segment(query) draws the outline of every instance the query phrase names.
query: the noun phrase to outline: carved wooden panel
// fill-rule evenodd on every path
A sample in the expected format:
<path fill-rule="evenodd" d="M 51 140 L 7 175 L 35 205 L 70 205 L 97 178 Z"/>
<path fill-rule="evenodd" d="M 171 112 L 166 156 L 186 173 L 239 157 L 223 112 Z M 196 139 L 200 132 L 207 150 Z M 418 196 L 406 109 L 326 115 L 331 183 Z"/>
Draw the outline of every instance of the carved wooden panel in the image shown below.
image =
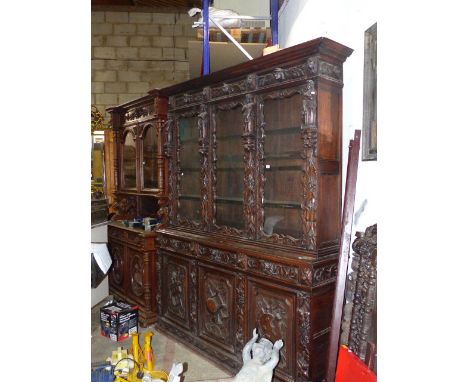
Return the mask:
<path fill-rule="evenodd" d="M 190 328 L 189 315 L 190 310 L 189 303 L 189 265 L 188 261 L 165 255 L 163 258 L 163 283 L 164 287 L 162 291 L 162 304 L 163 316 L 180 325 L 188 329 Z"/>
<path fill-rule="evenodd" d="M 295 294 L 288 290 L 281 289 L 274 285 L 261 283 L 250 279 L 248 284 L 249 316 L 249 326 L 248 333 L 252 333 L 252 329 L 256 327 L 261 337 L 265 337 L 274 343 L 277 339 L 282 339 L 285 345 L 280 352 L 280 360 L 277 367 L 277 372 L 294 378 L 296 356 L 294 351 L 295 347 L 295 322 L 296 298 Z"/>
<path fill-rule="evenodd" d="M 213 342 L 227 350 L 234 353 L 234 342 L 235 310 L 234 303 L 235 287 L 236 283 L 234 275 L 214 269 L 200 266 L 199 303 L 199 310 L 200 324 L 199 329 L 201 337 Z"/>
<path fill-rule="evenodd" d="M 142 297 L 144 293 L 144 265 L 143 254 L 128 248 L 128 255 L 130 271 L 130 289 L 132 293 L 138 298 Z"/>
<path fill-rule="evenodd" d="M 124 286 L 125 263 L 124 258 L 124 248 L 122 245 L 112 242 L 111 247 L 112 267 L 110 273 L 110 283 L 112 287 L 123 290 Z"/>
<path fill-rule="evenodd" d="M 376 343 L 376 323 L 377 275 L 377 224 L 367 228 L 365 233 L 359 232 L 356 233 L 357 238 L 353 242 L 352 247 L 355 253 L 351 265 L 352 271 L 348 276 L 346 287 L 346 300 L 343 312 L 342 329 L 341 342 L 345 344 L 364 362 L 369 355 L 367 353 L 368 342 Z"/>

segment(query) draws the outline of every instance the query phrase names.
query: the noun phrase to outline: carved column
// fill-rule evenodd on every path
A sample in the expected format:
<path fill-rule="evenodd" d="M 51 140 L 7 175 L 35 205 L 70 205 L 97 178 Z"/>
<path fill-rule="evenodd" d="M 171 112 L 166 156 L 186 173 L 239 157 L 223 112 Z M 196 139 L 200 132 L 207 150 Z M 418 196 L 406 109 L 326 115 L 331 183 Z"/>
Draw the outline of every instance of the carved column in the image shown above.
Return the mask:
<path fill-rule="evenodd" d="M 156 159 L 157 169 L 157 176 L 159 189 L 165 190 L 165 173 L 164 169 L 165 165 L 163 147 L 163 143 L 165 139 L 164 134 L 164 128 L 166 124 L 167 120 L 167 98 L 155 97 L 155 110 L 157 137 L 157 155 Z"/>
<path fill-rule="evenodd" d="M 310 317 L 310 296 L 306 293 L 300 291 L 297 295 L 297 304 L 296 319 L 297 323 L 296 338 L 297 343 L 296 348 L 296 373 L 298 381 L 305 381 L 309 380 L 310 370 L 309 371 L 310 357 L 309 349 L 311 344 L 310 329 L 311 320 Z"/>
<path fill-rule="evenodd" d="M 176 151 L 178 137 L 177 124 L 173 113 L 168 113 L 168 118 L 165 127 L 164 133 L 165 137 L 164 150 L 164 154 L 168 162 L 168 183 L 167 187 L 168 203 L 168 219 L 171 224 L 176 224 L 177 202 L 177 195 L 178 191 L 177 186 L 177 167 L 179 163 L 178 153 Z M 173 97 L 170 97 L 170 103 L 174 102 Z"/>
<path fill-rule="evenodd" d="M 301 205 L 303 225 L 303 246 L 308 249 L 316 249 L 316 226 L 317 222 L 316 218 L 317 200 L 317 134 L 316 111 L 317 107 L 316 92 L 314 81 L 308 80 L 305 88 L 302 93 L 304 98 L 303 100 L 302 121 L 301 129 L 304 148 L 303 153 L 304 160 L 303 165 L 303 201 Z"/>
<path fill-rule="evenodd" d="M 201 183 L 201 225 L 203 229 L 207 228 L 212 220 L 209 199 L 209 187 L 210 183 L 209 178 L 209 147 L 208 118 L 209 120 L 208 106 L 204 104 L 200 104 L 200 112 L 198 116 L 199 142 L 199 152 L 201 155 L 200 159 L 201 167 L 200 179 Z"/>
<path fill-rule="evenodd" d="M 247 94 L 242 109 L 244 116 L 244 131 L 242 136 L 244 144 L 244 166 L 245 170 L 244 175 L 244 214 L 246 234 L 248 238 L 253 239 L 256 237 L 256 221 L 255 217 L 256 207 L 256 178 L 257 172 L 255 162 L 256 147 L 255 124 L 255 103 L 254 98 L 251 94 Z"/>

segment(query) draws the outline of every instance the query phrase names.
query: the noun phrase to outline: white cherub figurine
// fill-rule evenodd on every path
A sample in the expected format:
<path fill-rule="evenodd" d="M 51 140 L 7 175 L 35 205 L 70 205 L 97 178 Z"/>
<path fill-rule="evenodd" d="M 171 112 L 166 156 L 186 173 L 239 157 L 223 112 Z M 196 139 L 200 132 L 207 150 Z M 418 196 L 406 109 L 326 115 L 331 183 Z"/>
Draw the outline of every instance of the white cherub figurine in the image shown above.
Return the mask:
<path fill-rule="evenodd" d="M 258 343 L 256 342 L 259 336 L 256 329 L 254 329 L 252 339 L 247 342 L 243 349 L 243 366 L 234 379 L 233 382 L 272 382 L 273 370 L 277 365 L 279 361 L 279 351 L 283 346 L 283 340 L 277 340 L 274 345 L 268 339 L 262 338 Z"/>

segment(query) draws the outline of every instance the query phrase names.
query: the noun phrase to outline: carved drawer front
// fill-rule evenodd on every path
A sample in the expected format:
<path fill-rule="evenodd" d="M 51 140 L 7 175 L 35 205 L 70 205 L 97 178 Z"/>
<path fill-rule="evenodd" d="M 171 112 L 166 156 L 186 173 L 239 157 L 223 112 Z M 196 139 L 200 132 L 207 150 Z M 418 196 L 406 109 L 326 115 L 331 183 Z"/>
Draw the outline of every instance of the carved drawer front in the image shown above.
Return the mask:
<path fill-rule="evenodd" d="M 187 329 L 190 329 L 189 314 L 189 275 L 189 263 L 182 259 L 166 255 L 163 256 L 162 283 L 162 313 L 163 317 Z"/>
<path fill-rule="evenodd" d="M 127 232 L 127 239 L 128 243 L 138 247 L 142 247 L 143 245 L 143 238 L 137 233 L 131 232 Z"/>
<path fill-rule="evenodd" d="M 112 238 L 120 240 L 125 240 L 126 238 L 126 231 L 110 226 L 108 228 L 108 236 L 110 240 Z"/>
<path fill-rule="evenodd" d="M 208 267 L 200 266 L 199 271 L 199 332 L 201 337 L 234 354 L 235 353 L 234 344 L 235 310 L 234 309 L 235 277 L 233 274 L 219 271 Z"/>
<path fill-rule="evenodd" d="M 119 290 L 124 291 L 125 285 L 125 259 L 124 246 L 114 242 L 110 242 L 110 252 L 112 260 L 112 264 L 109 276 L 110 286 Z"/>
<path fill-rule="evenodd" d="M 261 337 L 265 337 L 273 343 L 278 339 L 282 339 L 284 343 L 283 347 L 280 351 L 280 361 L 276 369 L 275 374 L 280 374 L 290 380 L 294 380 L 295 346 L 295 307 L 296 303 L 295 298 L 295 293 L 275 286 L 271 284 L 266 284 L 253 280 L 249 280 L 248 285 L 249 314 L 247 335 L 251 338 L 252 332 L 256 327 Z"/>
<path fill-rule="evenodd" d="M 130 248 L 127 248 L 127 258 L 129 273 L 129 284 L 128 291 L 131 296 L 142 305 L 144 304 L 144 297 L 145 287 L 144 282 L 145 278 L 145 274 L 144 255 L 141 253 Z"/>

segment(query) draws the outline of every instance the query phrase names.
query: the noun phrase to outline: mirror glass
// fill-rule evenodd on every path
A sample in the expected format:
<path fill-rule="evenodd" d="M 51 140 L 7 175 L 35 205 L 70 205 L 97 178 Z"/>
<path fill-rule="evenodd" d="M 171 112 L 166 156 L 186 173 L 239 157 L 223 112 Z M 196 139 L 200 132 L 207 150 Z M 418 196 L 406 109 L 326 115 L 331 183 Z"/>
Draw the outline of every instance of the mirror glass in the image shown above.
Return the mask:
<path fill-rule="evenodd" d="M 200 178 L 201 166 L 200 161 L 199 146 L 198 119 L 195 117 L 181 118 L 178 121 L 178 125 L 180 145 L 179 157 L 180 165 L 179 214 L 182 218 L 186 218 L 193 221 L 198 222 L 201 220 L 201 202 L 200 197 L 201 191 Z"/>
<path fill-rule="evenodd" d="M 132 134 L 128 133 L 125 137 L 123 148 L 123 167 L 122 165 L 123 173 L 123 186 L 126 188 L 136 188 L 136 142 Z"/>
<path fill-rule="evenodd" d="M 158 188 L 157 169 L 157 131 L 155 126 L 151 125 L 145 129 L 143 140 L 143 188 L 155 189 Z"/>

